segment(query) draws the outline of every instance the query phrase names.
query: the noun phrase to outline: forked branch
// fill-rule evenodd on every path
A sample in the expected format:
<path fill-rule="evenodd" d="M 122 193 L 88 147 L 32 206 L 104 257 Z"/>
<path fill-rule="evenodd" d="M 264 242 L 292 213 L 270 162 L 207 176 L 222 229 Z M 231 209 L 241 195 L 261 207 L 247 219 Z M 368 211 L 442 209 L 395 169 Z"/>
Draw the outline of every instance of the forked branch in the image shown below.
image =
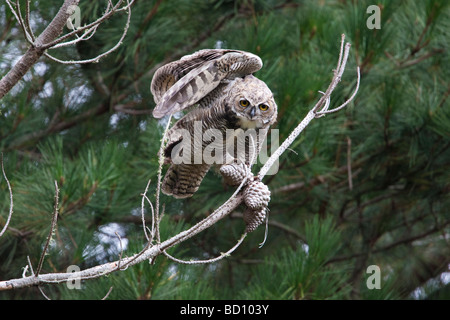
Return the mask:
<path fill-rule="evenodd" d="M 21 12 L 20 1 L 5 0 L 8 6 L 18 23 L 24 34 L 25 39 L 30 45 L 29 49 L 0 81 L 0 99 L 14 87 L 17 83 L 39 59 L 43 55 L 59 63 L 66 64 L 77 64 L 97 62 L 102 58 L 114 51 L 121 45 L 127 33 L 129 27 L 131 16 L 131 7 L 135 0 L 118 0 L 115 5 L 109 0 L 107 2 L 105 12 L 101 17 L 94 21 L 81 27 L 72 25 L 73 30 L 61 36 L 60 35 L 63 31 L 64 27 L 68 22 L 78 6 L 79 0 L 65 0 L 58 12 L 50 23 L 40 35 L 36 37 L 31 27 L 30 18 L 30 0 L 26 0 L 25 17 Z M 111 48 L 93 58 L 81 60 L 63 60 L 53 57 L 46 50 L 75 45 L 77 42 L 89 40 L 95 33 L 100 24 L 101 24 L 115 14 L 124 10 L 127 14 L 127 19 L 121 36 L 115 45 Z M 76 37 L 72 41 L 68 39 Z"/>

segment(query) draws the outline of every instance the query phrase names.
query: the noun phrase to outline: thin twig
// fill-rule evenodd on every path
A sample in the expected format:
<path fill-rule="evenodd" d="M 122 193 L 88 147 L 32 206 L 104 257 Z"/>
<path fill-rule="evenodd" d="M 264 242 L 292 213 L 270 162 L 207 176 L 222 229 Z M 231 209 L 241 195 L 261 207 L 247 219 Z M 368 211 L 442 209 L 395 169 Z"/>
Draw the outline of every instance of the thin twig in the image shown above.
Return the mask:
<path fill-rule="evenodd" d="M 361 68 L 357 67 L 357 78 L 356 87 L 354 91 L 350 97 L 344 103 L 337 107 L 331 110 L 326 110 L 317 112 L 316 114 L 320 116 L 321 115 L 332 113 L 336 112 L 342 109 L 350 103 L 355 97 L 359 89 L 360 83 L 360 69 Z"/>
<path fill-rule="evenodd" d="M 29 266 L 27 265 L 23 268 L 22 277 L 25 278 L 26 276 L 26 274 L 28 270 Z"/>
<path fill-rule="evenodd" d="M 76 39 L 64 42 L 58 43 L 48 49 L 54 49 L 66 46 L 73 45 L 81 41 L 85 41 L 90 39 L 95 33 L 99 25 L 96 25 L 91 28 L 85 31 L 85 33 L 81 36 Z"/>
<path fill-rule="evenodd" d="M 23 32 L 26 39 L 29 43 L 33 43 L 33 40 L 30 34 L 28 33 L 25 21 L 24 20 L 21 13 L 20 4 L 19 0 L 16 0 L 16 10 L 18 18 L 18 22 Z"/>
<path fill-rule="evenodd" d="M 158 167 L 158 177 L 155 200 L 155 214 L 156 226 L 155 230 L 156 240 L 159 245 L 160 242 L 160 230 L 159 232 L 160 214 L 159 210 L 160 204 L 160 198 L 162 179 L 162 168 L 164 164 L 164 149 L 166 144 L 167 134 L 169 130 L 172 117 L 170 114 L 167 120 L 167 124 L 163 133 L 163 138 L 162 136 L 161 143 L 159 152 Z"/>
<path fill-rule="evenodd" d="M 269 212 L 269 208 L 266 208 L 265 226 L 265 229 L 263 241 L 260 243 L 259 243 L 258 247 L 261 248 L 263 247 L 267 239 L 268 234 Z"/>
<path fill-rule="evenodd" d="M 3 236 L 3 235 L 7 229 L 9 224 L 12 217 L 13 211 L 13 205 L 14 207 L 13 200 L 13 194 L 11 186 L 9 181 L 6 175 L 4 167 L 3 154 L 2 152 L 1 154 L 1 160 L 0 158 L 1 163 L 2 173 L 5 180 L 7 184 L 9 192 L 10 198 L 10 207 L 8 216 L 5 224 L 0 232 L 0 237 Z"/>
<path fill-rule="evenodd" d="M 14 9 L 13 4 L 9 1 L 11 0 L 6 0 L 6 2 L 8 5 L 15 18 L 19 24 L 24 34 L 26 40 L 32 44 L 31 40 L 24 26 L 23 20 L 21 16 L 20 10 L 16 9 Z M 17 8 L 17 3 L 16 6 Z"/>
<path fill-rule="evenodd" d="M 31 27 L 30 20 L 30 0 L 27 0 L 26 5 L 26 12 L 25 21 L 25 25 L 28 30 L 28 32 L 33 42 L 35 41 L 35 37 L 33 31 Z"/>
<path fill-rule="evenodd" d="M 38 288 L 40 292 L 46 300 L 50 300 L 48 301 L 53 300 L 51 299 L 46 295 L 41 287 L 42 286 L 38 286 Z"/>
<path fill-rule="evenodd" d="M 244 233 L 234 246 L 226 252 L 220 254 L 218 257 L 210 259 L 204 260 L 189 260 L 189 261 L 178 259 L 172 256 L 165 251 L 167 250 L 162 250 L 163 254 L 171 260 L 178 263 L 185 264 L 201 264 L 212 263 L 220 260 L 226 257 L 230 256 L 230 254 L 238 248 L 243 241 L 247 235 L 247 233 Z"/>
<path fill-rule="evenodd" d="M 149 180 L 145 189 L 144 193 L 142 194 L 141 209 L 141 215 L 142 223 L 144 231 L 145 236 L 147 240 L 147 241 L 151 242 L 153 237 L 154 231 L 154 211 L 153 206 L 151 202 L 146 195 L 148 191 L 149 186 L 151 182 L 151 180 Z M 147 233 L 145 221 L 144 206 L 145 200 L 147 200 L 150 205 L 152 213 L 152 226 L 151 237 L 150 239 Z"/>
<path fill-rule="evenodd" d="M 106 300 L 112 291 L 113 287 L 112 285 L 106 294 L 101 300 Z"/>
<path fill-rule="evenodd" d="M 348 136 L 347 138 L 347 170 L 348 180 L 349 190 L 353 190 L 353 183 L 352 174 L 351 155 L 351 140 Z"/>
<path fill-rule="evenodd" d="M 27 259 L 28 265 L 26 266 L 29 266 L 30 270 L 32 276 L 34 276 L 34 272 L 31 261 L 28 255 L 27 254 Z"/>
<path fill-rule="evenodd" d="M 42 253 L 34 276 L 37 277 L 41 271 L 45 256 L 47 253 L 48 248 L 56 226 L 58 216 L 59 196 L 59 190 L 58 185 L 56 180 L 55 183 L 55 201 L 50 230 Z"/>
<path fill-rule="evenodd" d="M 117 270 L 121 270 L 121 268 L 120 264 L 122 259 L 123 253 L 123 249 L 122 240 L 118 232 L 116 231 L 115 233 L 119 240 L 120 248 L 119 259 L 117 265 Z M 123 268 L 122 270 L 124 270 Z"/>

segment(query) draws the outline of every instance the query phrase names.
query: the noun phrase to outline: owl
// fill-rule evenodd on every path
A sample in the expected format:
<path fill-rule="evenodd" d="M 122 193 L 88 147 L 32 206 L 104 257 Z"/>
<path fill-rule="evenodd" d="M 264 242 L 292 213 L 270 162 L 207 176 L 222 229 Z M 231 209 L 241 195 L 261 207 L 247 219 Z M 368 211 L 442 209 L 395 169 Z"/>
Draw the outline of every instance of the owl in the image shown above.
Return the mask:
<path fill-rule="evenodd" d="M 244 51 L 221 49 L 205 49 L 167 64 L 157 70 L 152 80 L 151 89 L 156 105 L 152 115 L 157 119 L 190 107 L 190 111 L 176 122 L 167 133 L 167 141 L 164 151 L 165 162 L 170 164 L 162 183 L 161 191 L 176 198 L 190 198 L 198 189 L 204 177 L 212 166 L 218 167 L 227 183 L 237 185 L 240 180 L 235 178 L 237 172 L 243 172 L 234 170 L 229 174 L 231 168 L 250 165 L 259 151 L 268 129 L 277 119 L 277 107 L 272 92 L 264 82 L 252 75 L 262 67 L 262 61 L 258 56 Z"/>

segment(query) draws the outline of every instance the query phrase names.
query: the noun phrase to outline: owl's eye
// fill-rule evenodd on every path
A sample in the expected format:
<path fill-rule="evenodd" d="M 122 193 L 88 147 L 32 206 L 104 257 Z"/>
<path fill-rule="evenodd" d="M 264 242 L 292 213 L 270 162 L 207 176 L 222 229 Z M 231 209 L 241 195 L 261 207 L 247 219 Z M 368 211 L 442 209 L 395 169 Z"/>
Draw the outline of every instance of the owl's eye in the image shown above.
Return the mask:
<path fill-rule="evenodd" d="M 248 107 L 250 103 L 249 102 L 248 100 L 242 99 L 244 100 L 240 100 L 240 102 L 239 102 L 241 107 Z"/>
<path fill-rule="evenodd" d="M 269 106 L 268 108 L 268 105 L 264 104 L 260 104 L 259 107 L 259 108 L 261 111 L 265 111 L 268 110 Z"/>

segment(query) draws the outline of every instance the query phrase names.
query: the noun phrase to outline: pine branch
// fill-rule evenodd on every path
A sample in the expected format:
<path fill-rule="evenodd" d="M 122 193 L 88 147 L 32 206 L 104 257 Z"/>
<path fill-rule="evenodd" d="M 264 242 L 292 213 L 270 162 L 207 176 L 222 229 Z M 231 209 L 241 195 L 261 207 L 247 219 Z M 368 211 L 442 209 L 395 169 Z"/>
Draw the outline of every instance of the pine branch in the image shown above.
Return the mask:
<path fill-rule="evenodd" d="M 441 231 L 446 228 L 450 224 L 450 220 L 444 222 L 439 225 L 436 225 L 429 229 L 421 233 L 415 235 L 404 237 L 386 245 L 379 248 L 376 248 L 371 251 L 372 254 L 380 253 L 388 251 L 401 245 L 408 244 L 426 237 L 433 234 Z M 334 262 L 344 261 L 360 257 L 369 254 L 365 251 L 363 252 L 357 252 L 349 255 L 341 256 L 337 256 L 327 261 L 327 265 Z"/>
<path fill-rule="evenodd" d="M 75 126 L 81 122 L 86 120 L 94 116 L 100 115 L 105 113 L 109 111 L 109 105 L 106 103 L 100 103 L 99 105 L 69 119 L 61 121 L 57 121 L 59 117 L 59 112 L 55 112 L 53 119 L 50 122 L 47 128 L 42 130 L 33 132 L 29 134 L 24 135 L 19 138 L 11 143 L 6 149 L 7 150 L 17 149 L 25 145 L 31 141 L 39 140 L 48 135 L 53 133 L 60 132 L 67 129 L 71 128 Z"/>

